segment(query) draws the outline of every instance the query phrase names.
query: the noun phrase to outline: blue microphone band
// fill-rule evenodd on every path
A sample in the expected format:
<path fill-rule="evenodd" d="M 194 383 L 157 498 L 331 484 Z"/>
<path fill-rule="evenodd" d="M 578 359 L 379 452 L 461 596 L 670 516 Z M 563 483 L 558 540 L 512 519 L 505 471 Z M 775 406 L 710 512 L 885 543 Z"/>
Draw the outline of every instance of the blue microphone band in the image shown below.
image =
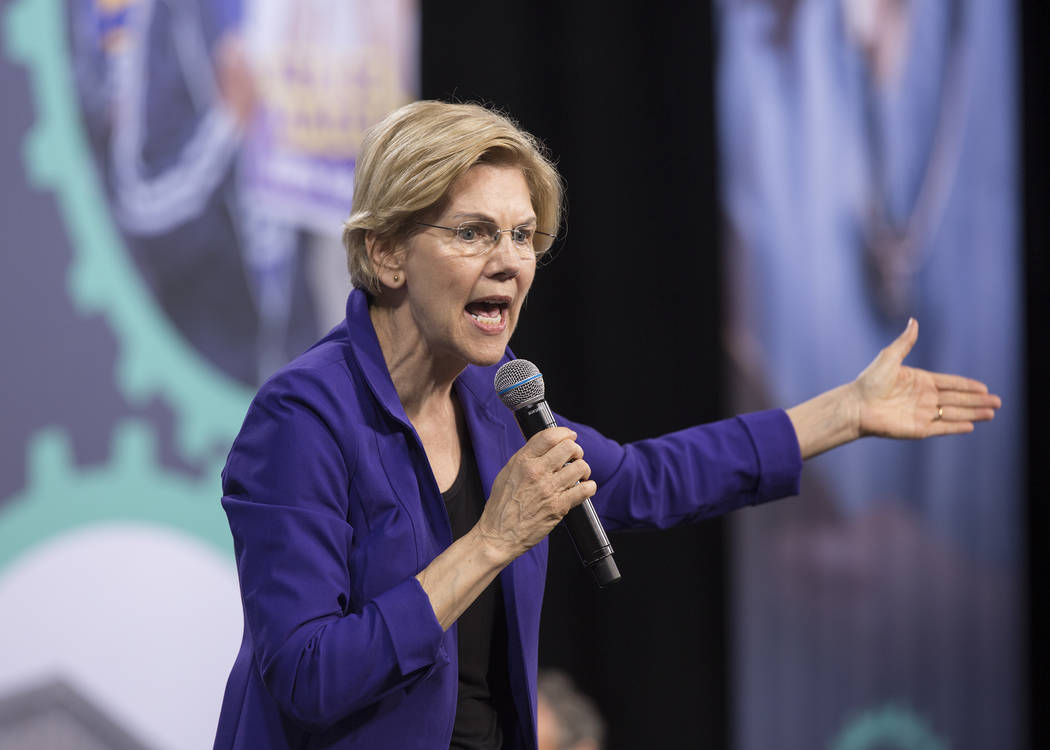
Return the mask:
<path fill-rule="evenodd" d="M 502 396 L 520 386 L 542 377 L 541 373 L 537 372 L 537 373 L 513 384 L 499 391 L 498 395 Z"/>

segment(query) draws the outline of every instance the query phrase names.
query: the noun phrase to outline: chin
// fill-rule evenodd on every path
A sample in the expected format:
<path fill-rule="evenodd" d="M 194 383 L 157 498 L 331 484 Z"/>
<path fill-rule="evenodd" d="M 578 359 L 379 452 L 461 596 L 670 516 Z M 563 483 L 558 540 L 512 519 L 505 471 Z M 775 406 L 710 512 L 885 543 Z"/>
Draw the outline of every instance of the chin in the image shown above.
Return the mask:
<path fill-rule="evenodd" d="M 506 352 L 506 345 L 500 347 L 498 352 L 492 352 L 478 353 L 477 356 L 470 358 L 470 364 L 481 367 L 489 367 L 498 364 Z"/>
<path fill-rule="evenodd" d="M 501 337 L 497 340 L 489 341 L 480 346 L 471 347 L 466 359 L 472 365 L 482 367 L 489 367 L 499 363 L 506 353 L 509 337 Z"/>

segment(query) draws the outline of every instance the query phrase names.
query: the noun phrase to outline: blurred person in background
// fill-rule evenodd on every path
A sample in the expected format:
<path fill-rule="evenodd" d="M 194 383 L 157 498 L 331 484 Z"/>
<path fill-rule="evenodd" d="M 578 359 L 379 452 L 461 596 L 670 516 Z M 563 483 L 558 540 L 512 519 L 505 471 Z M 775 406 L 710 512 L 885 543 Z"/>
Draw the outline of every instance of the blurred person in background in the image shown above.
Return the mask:
<path fill-rule="evenodd" d="M 538 750 L 603 750 L 606 731 L 604 722 L 593 701 L 578 690 L 569 676 L 560 670 L 541 669 L 538 678 L 537 718 Z"/>
<path fill-rule="evenodd" d="M 340 317 L 348 287 L 338 228 L 352 193 L 355 160 L 365 128 L 412 97 L 415 88 L 418 47 L 414 0 L 372 4 L 363 0 L 303 0 L 292 4 L 277 0 L 94 0 L 73 3 L 72 38 L 78 95 L 90 142 L 109 190 L 112 212 L 138 269 L 164 313 L 188 343 L 227 376 L 253 387 L 305 349 Z"/>
<path fill-rule="evenodd" d="M 730 308 L 726 337 L 735 410 L 748 411 L 794 401 L 851 375 L 851 363 L 892 336 L 910 314 L 923 322 L 923 338 L 908 361 L 925 369 L 967 373 L 1008 393 L 1022 393 L 1024 327 L 1019 217 L 1015 5 L 994 0 L 719 0 L 718 125 Z M 906 704 L 911 718 L 955 748 L 1023 746 L 1023 614 L 1024 402 L 1013 397 L 992 426 L 969 439 L 907 444 L 867 440 L 805 467 L 801 502 L 734 519 L 733 576 L 737 736 L 743 749 L 825 747 L 868 713 Z"/>

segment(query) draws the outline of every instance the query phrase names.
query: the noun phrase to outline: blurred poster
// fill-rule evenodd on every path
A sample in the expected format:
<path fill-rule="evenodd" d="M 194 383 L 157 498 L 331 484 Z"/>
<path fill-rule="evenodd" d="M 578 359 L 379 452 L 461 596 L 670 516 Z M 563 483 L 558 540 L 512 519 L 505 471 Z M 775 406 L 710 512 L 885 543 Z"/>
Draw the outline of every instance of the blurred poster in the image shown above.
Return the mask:
<path fill-rule="evenodd" d="M 243 177 L 248 200 L 263 205 L 265 212 L 319 232 L 332 232 L 346 217 L 353 193 L 353 168 L 365 130 L 389 112 L 408 101 L 417 87 L 417 36 L 410 33 L 413 9 L 406 2 L 370 2 L 339 0 L 299 0 L 295 3 L 255 0 L 248 4 L 244 41 L 258 78 L 259 106 L 246 142 Z"/>
<path fill-rule="evenodd" d="M 381 3 L 327 0 L 11 0 L 0 12 L 0 79 L 6 107 L 0 130 L 6 236 L 0 278 L 0 338 L 4 343 L 5 379 L 0 401 L 0 747 L 195 748 L 211 746 L 224 684 L 241 635 L 241 614 L 229 532 L 220 505 L 219 471 L 255 386 L 341 319 L 349 285 L 339 226 L 349 212 L 355 159 L 364 129 L 415 95 L 418 87 L 418 9 L 414 0 Z"/>
<path fill-rule="evenodd" d="M 739 409 L 798 403 L 831 386 L 852 380 L 874 355 L 902 331 L 909 315 L 920 321 L 919 341 L 906 364 L 979 377 L 1005 398 L 1001 415 L 971 435 L 916 443 L 864 440 L 806 463 L 802 496 L 733 520 L 734 734 L 741 749 L 956 750 L 1025 747 L 1021 625 L 1023 488 L 1021 319 L 1014 5 L 996 0 L 722 0 L 716 5 L 719 32 L 718 111 L 731 302 L 727 340 L 734 368 L 730 378 Z"/>
<path fill-rule="evenodd" d="M 253 73 L 256 99 L 238 170 L 239 212 L 245 221 L 244 240 L 261 323 L 259 365 L 264 376 L 288 359 L 280 341 L 295 331 L 297 280 L 305 276 L 320 311 L 337 310 L 322 326 L 325 330 L 342 317 L 349 284 L 340 232 L 352 201 L 354 165 L 365 130 L 389 112 L 414 98 L 418 87 L 418 19 L 414 0 L 379 2 L 369 0 L 244 0 L 246 7 L 242 42 Z M 297 271 L 303 252 L 312 253 L 312 266 Z"/>

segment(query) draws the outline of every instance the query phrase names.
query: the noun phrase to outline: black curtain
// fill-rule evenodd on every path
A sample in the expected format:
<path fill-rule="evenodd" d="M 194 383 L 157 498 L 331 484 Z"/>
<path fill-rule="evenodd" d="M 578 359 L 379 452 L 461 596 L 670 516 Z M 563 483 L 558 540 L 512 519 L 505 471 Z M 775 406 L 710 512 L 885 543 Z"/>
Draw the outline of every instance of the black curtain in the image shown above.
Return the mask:
<path fill-rule="evenodd" d="M 423 4 L 422 91 L 423 97 L 485 102 L 500 107 L 549 146 L 567 183 L 567 221 L 553 261 L 539 271 L 523 320 L 511 344 L 517 354 L 538 363 L 544 374 L 552 407 L 621 441 L 643 438 L 720 417 L 723 410 L 719 236 L 712 83 L 713 60 L 710 9 L 706 4 L 676 3 L 541 2 L 514 4 L 456 1 Z M 719 520 L 689 528 L 613 535 L 623 582 L 599 592 L 560 529 L 553 534 L 541 634 L 540 665 L 563 668 L 597 701 L 610 727 L 609 748 L 727 746 L 728 705 L 724 528 Z"/>

